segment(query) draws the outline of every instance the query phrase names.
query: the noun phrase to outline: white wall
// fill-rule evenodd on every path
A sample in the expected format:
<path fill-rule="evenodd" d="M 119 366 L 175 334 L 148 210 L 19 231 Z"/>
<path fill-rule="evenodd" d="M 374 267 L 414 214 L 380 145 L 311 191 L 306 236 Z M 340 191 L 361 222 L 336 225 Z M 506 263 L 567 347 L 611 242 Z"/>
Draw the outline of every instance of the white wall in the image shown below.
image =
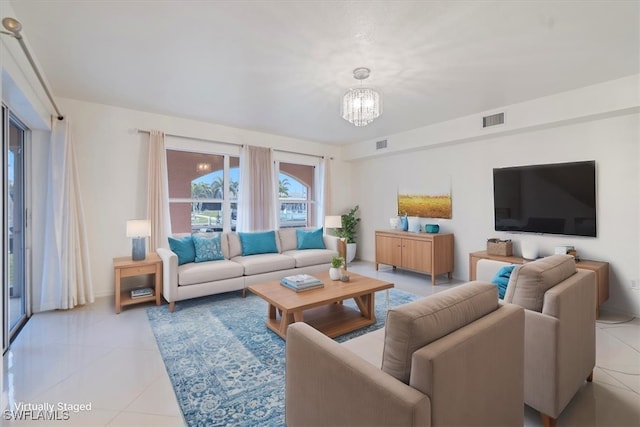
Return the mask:
<path fill-rule="evenodd" d="M 70 121 L 76 150 L 82 196 L 88 229 L 89 249 L 95 296 L 114 294 L 112 261 L 114 257 L 130 255 L 132 242 L 124 236 L 126 219 L 146 218 L 146 175 L 148 134 L 138 133 L 137 129 L 157 129 L 173 134 L 197 137 L 215 141 L 257 145 L 311 154 L 331 156 L 335 158 L 331 166 L 336 173 L 332 175 L 332 181 L 341 179 L 346 173 L 339 159 L 341 151 L 339 147 L 240 129 L 115 107 L 60 98 L 61 108 Z M 237 148 L 218 144 L 167 137 L 167 145 L 195 148 L 205 146 L 214 146 L 220 150 L 237 150 Z M 341 195 L 333 196 L 334 206 L 341 203 Z"/>
<path fill-rule="evenodd" d="M 398 186 L 428 187 L 428 183 L 450 176 L 452 192 L 453 216 L 452 220 L 440 220 L 441 231 L 455 233 L 455 278 L 468 280 L 468 252 L 485 249 L 487 237 L 509 238 L 514 241 L 516 255 L 520 250 L 520 243 L 524 238 L 535 241 L 544 255 L 552 253 L 556 245 L 573 244 L 582 258 L 610 261 L 610 299 L 602 308 L 640 315 L 640 291 L 631 290 L 631 280 L 640 277 L 639 171 L 640 112 L 631 104 L 611 112 L 592 113 L 584 104 L 578 104 L 582 112 L 572 117 L 573 103 L 562 104 L 571 97 L 563 93 L 557 97 L 548 97 L 543 103 L 536 99 L 536 109 L 548 111 L 547 105 L 571 118 L 557 123 L 541 124 L 535 115 L 521 125 L 491 135 L 469 132 L 462 140 L 458 138 L 460 129 L 465 129 L 464 123 L 449 123 L 450 134 L 429 127 L 411 131 L 412 139 L 402 135 L 390 135 L 389 142 L 407 139 L 393 146 L 398 153 L 376 155 L 366 143 L 345 149 L 352 162 L 352 190 L 355 203 L 359 203 L 362 211 L 361 231 L 358 254 L 361 259 L 373 261 L 375 257 L 374 230 L 389 228 L 389 218 L 397 213 L 396 193 Z M 597 169 L 598 238 L 502 233 L 493 230 L 492 168 L 505 166 L 576 161 L 595 160 Z M 433 146 L 429 146 L 435 133 L 443 139 Z M 507 120 L 518 112 L 518 108 L 508 108 Z M 584 92 L 602 93 L 592 86 Z M 609 93 L 608 98 L 615 99 L 616 93 Z M 608 104 L 605 98 L 597 108 Z M 619 90 L 626 90 L 627 85 L 621 85 Z M 576 95 L 585 95 L 577 90 Z"/>
<path fill-rule="evenodd" d="M 29 65 L 16 40 L 3 34 L 0 38 L 0 98 L 20 119 L 26 125 L 33 130 L 31 137 L 29 154 L 34 164 L 40 165 L 46 157 L 46 142 L 48 138 L 50 107 L 46 100 L 46 96 Z M 33 187 L 42 185 L 44 176 L 39 168 L 31 168 L 27 177 Z M 38 250 L 38 239 L 28 243 L 28 249 L 32 249 L 32 258 L 31 263 L 41 263 L 41 254 Z M 2 7 L 3 16 L 15 16 L 10 4 L 3 2 Z M 34 224 L 40 224 L 42 219 L 37 213 L 31 216 L 31 234 L 34 234 Z M 0 398 L 0 409 L 6 408 L 8 404 L 8 397 L 4 389 Z M 3 331 L 5 328 L 5 316 L 3 304 L 0 304 L 0 323 Z M 0 378 L 4 378 L 3 366 L 0 366 Z M 3 188 L 3 176 L 0 176 L 0 188 Z M 6 209 L 3 204 L 2 213 Z M 24 41 L 29 45 L 28 40 Z"/>

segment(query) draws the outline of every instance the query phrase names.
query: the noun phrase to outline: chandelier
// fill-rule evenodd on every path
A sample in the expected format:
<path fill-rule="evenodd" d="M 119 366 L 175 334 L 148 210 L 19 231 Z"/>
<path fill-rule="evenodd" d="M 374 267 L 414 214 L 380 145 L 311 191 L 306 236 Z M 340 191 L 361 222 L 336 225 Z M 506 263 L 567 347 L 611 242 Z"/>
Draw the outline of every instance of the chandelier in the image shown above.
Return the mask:
<path fill-rule="evenodd" d="M 360 87 L 350 89 L 344 94 L 342 102 L 341 117 L 358 127 L 364 127 L 382 114 L 382 105 L 379 93 L 373 89 L 360 86 Z M 369 77 L 370 69 L 362 67 L 353 70 L 354 79 L 361 81 Z"/>

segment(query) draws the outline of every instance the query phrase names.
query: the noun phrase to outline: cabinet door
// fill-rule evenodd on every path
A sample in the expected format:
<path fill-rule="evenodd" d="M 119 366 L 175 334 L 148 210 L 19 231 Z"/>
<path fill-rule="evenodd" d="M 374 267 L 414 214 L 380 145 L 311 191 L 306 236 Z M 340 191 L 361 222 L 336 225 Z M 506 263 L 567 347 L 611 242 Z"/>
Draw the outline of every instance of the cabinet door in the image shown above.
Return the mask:
<path fill-rule="evenodd" d="M 402 239 L 402 266 L 408 269 L 430 273 L 432 269 L 431 257 L 432 245 L 430 241 L 424 241 L 409 239 Z"/>
<path fill-rule="evenodd" d="M 395 237 L 376 235 L 376 263 L 384 264 L 394 266 L 400 266 L 402 261 L 401 256 L 401 239 Z"/>

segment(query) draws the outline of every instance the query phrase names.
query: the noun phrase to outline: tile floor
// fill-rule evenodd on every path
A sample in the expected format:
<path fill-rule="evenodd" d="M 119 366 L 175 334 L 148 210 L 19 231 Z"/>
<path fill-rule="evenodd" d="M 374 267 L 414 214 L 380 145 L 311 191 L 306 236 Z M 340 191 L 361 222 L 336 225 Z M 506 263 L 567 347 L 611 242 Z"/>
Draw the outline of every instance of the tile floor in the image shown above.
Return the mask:
<path fill-rule="evenodd" d="M 127 308 L 119 315 L 114 314 L 112 298 L 99 298 L 95 304 L 65 312 L 50 312 L 37 314 L 32 317 L 3 357 L 2 411 L 13 408 L 14 403 L 91 404 L 91 410 L 72 413 L 67 421 L 47 421 L 18 422 L 8 419 L 3 411 L 1 425 L 72 426 L 183 426 L 184 422 L 146 316 L 146 305 Z M 596 325 L 597 355 L 594 383 L 585 385 L 561 415 L 557 426 L 640 426 L 640 320 L 605 313 Z M 351 271 L 382 278 L 394 282 L 397 288 L 426 296 L 461 283 L 440 277 L 437 286 L 432 287 L 428 276 L 386 268 L 376 272 L 372 264 L 356 262 L 350 267 Z M 536 411 L 525 408 L 525 426 L 541 426 L 540 419 Z"/>

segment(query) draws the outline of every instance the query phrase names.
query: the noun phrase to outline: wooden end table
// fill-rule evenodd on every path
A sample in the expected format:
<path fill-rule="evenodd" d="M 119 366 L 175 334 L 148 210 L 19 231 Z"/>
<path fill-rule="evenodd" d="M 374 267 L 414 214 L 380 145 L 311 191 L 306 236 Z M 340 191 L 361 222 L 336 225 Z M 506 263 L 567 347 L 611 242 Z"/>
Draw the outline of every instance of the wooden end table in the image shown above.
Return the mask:
<path fill-rule="evenodd" d="M 144 260 L 137 261 L 133 261 L 130 256 L 124 257 L 118 257 L 113 259 L 115 282 L 115 309 L 116 315 L 120 313 L 123 306 L 155 301 L 157 306 L 161 304 L 162 281 L 162 259 L 154 252 L 148 254 Z M 154 274 L 154 294 L 149 296 L 132 299 L 130 295 L 130 289 L 122 289 L 121 284 L 121 279 L 127 277 L 139 276 L 149 274 Z"/>

